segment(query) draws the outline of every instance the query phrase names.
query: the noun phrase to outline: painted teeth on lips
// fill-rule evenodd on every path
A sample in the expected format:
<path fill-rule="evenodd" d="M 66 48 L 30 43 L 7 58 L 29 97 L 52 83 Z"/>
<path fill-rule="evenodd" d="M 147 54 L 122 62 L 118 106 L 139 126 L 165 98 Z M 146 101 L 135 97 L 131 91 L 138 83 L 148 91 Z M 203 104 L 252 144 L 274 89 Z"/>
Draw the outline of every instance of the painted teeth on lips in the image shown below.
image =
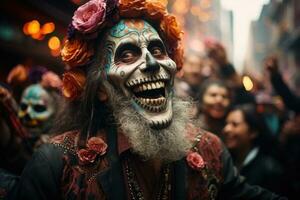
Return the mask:
<path fill-rule="evenodd" d="M 145 83 L 155 83 L 159 81 L 166 81 L 170 79 L 170 76 L 166 74 L 161 74 L 159 75 L 148 77 L 143 78 L 139 79 L 131 80 L 126 83 L 127 88 L 128 87 L 131 87 Z"/>
<path fill-rule="evenodd" d="M 160 74 L 162 75 L 157 75 L 155 76 L 132 80 L 127 82 L 126 84 L 131 91 L 132 91 L 133 95 L 132 97 L 136 103 L 146 110 L 150 111 L 151 112 L 161 112 L 166 109 L 167 101 L 167 97 L 166 82 L 170 80 L 170 79 L 169 75 L 165 74 Z"/>
<path fill-rule="evenodd" d="M 165 87 L 165 83 L 161 81 L 157 81 L 159 82 L 143 83 L 144 84 L 134 86 L 133 89 L 134 92 L 138 92 L 150 90 L 155 89 L 163 88 Z"/>
<path fill-rule="evenodd" d="M 151 106 L 157 106 L 162 107 L 160 106 L 166 105 L 167 101 L 168 100 L 164 97 L 154 98 L 156 99 L 150 98 L 138 98 L 134 96 L 134 100 L 140 105 L 142 106 L 146 105 Z"/>
<path fill-rule="evenodd" d="M 151 98 L 138 98 L 134 96 L 133 97 L 133 98 L 137 104 L 141 106 L 143 108 L 152 112 L 159 112 L 163 111 L 166 107 L 167 103 L 167 99 L 164 97 L 160 97 L 155 99 Z"/>

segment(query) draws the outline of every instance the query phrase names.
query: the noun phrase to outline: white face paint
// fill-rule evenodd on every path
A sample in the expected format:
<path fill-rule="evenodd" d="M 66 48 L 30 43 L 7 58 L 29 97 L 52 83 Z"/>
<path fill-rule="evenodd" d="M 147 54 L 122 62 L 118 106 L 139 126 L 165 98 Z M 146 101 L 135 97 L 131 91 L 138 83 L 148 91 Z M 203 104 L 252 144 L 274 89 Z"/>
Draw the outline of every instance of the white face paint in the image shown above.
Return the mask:
<path fill-rule="evenodd" d="M 42 128 L 52 115 L 53 115 L 54 111 L 53 99 L 52 98 L 44 88 L 39 84 L 35 84 L 28 87 L 27 87 L 22 96 L 22 97 L 19 110 L 18 115 L 24 125 L 30 128 Z"/>
<path fill-rule="evenodd" d="M 105 70 L 108 81 L 123 93 L 127 98 L 131 99 L 132 105 L 146 120 L 153 128 L 159 129 L 167 127 L 171 123 L 172 117 L 172 106 L 173 84 L 176 71 L 176 63 L 168 57 L 164 44 L 155 29 L 144 20 L 130 20 L 122 20 L 107 32 L 104 48 L 105 52 Z"/>

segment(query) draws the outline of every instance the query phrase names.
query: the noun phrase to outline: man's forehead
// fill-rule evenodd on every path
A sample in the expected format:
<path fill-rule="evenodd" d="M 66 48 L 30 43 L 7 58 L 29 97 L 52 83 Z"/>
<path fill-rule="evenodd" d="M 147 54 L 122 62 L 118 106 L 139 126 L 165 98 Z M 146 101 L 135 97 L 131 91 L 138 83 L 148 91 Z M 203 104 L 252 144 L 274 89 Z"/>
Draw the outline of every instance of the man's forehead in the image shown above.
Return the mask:
<path fill-rule="evenodd" d="M 144 20 L 140 19 L 123 19 L 114 26 L 108 31 L 108 35 L 115 38 L 121 38 L 130 34 L 135 33 L 139 35 L 141 34 L 145 34 L 149 33 L 157 35 L 159 37 L 158 33 L 157 32 L 149 23 Z"/>

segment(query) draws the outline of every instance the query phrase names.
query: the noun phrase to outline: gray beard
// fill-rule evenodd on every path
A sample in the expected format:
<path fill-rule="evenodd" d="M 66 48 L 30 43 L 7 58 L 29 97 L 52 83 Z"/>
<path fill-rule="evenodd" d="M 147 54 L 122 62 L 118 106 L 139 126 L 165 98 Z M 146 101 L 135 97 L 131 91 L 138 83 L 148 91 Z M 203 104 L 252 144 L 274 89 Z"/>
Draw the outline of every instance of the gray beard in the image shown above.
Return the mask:
<path fill-rule="evenodd" d="M 159 159 L 166 162 L 178 160 L 185 156 L 187 152 L 192 146 L 191 142 L 187 139 L 185 130 L 188 122 L 190 122 L 190 117 L 189 112 L 191 104 L 192 103 L 175 98 L 173 98 L 173 116 L 171 124 L 166 128 L 157 130 L 150 127 L 149 123 L 133 108 L 131 101 L 114 88 L 107 81 L 104 84 L 108 92 L 109 98 L 108 102 L 112 109 L 113 115 L 118 125 L 129 140 L 133 152 L 138 154 L 146 160 L 151 159 Z"/>

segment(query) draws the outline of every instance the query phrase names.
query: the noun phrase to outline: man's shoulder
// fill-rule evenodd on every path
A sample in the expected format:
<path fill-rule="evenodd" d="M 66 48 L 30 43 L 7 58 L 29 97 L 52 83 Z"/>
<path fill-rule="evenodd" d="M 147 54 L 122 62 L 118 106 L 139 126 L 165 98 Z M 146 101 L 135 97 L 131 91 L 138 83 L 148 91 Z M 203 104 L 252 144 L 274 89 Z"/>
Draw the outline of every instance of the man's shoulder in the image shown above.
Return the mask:
<path fill-rule="evenodd" d="M 216 135 L 212 133 L 202 129 L 192 124 L 189 124 L 186 129 L 188 133 L 187 134 L 189 139 L 192 143 L 192 147 L 191 152 L 197 152 L 201 155 L 204 160 L 208 165 L 208 167 L 219 169 L 221 168 L 221 162 L 222 162 L 221 158 L 223 150 L 223 145 L 219 137 Z"/>
<path fill-rule="evenodd" d="M 223 146 L 220 139 L 215 135 L 196 126 L 190 123 L 187 129 L 189 139 L 192 143 L 192 149 L 187 153 L 186 160 L 189 171 L 188 176 L 189 186 L 190 184 L 189 193 L 189 199 L 197 199 L 201 197 L 205 197 L 212 196 L 216 196 L 216 192 L 223 179 L 222 169 L 223 167 L 222 158 Z M 204 181 L 198 181 L 202 179 Z"/>
<path fill-rule="evenodd" d="M 50 140 L 50 144 L 56 147 L 63 149 L 65 153 L 67 152 L 75 154 L 77 147 L 77 142 L 79 134 L 79 131 L 69 131 L 52 137 Z"/>
<path fill-rule="evenodd" d="M 199 127 L 191 123 L 189 123 L 186 128 L 186 134 L 189 140 L 194 144 L 193 147 L 196 147 L 201 149 L 205 146 L 211 146 L 217 148 L 222 148 L 222 143 L 219 137 L 218 136 Z"/>
<path fill-rule="evenodd" d="M 79 131 L 73 130 L 75 131 L 68 131 L 61 134 L 55 135 L 51 137 L 50 142 L 51 143 L 53 144 L 58 143 L 64 143 L 66 139 L 67 140 L 70 142 L 74 143 L 79 134 Z"/>
<path fill-rule="evenodd" d="M 50 138 L 49 142 L 44 144 L 40 146 L 36 152 L 35 151 L 34 157 L 37 158 L 51 161 L 56 160 L 61 160 L 61 157 L 66 154 L 71 154 L 75 155 L 76 153 L 77 145 L 78 131 L 69 131 L 62 134 L 56 135 Z"/>

